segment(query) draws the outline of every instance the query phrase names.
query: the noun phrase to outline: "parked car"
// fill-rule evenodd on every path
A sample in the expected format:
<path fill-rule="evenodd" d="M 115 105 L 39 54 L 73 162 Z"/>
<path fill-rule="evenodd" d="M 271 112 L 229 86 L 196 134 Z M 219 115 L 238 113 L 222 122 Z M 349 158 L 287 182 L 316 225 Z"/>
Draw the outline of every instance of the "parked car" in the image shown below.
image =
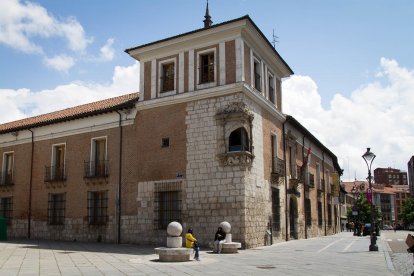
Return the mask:
<path fill-rule="evenodd" d="M 384 225 L 383 228 L 383 230 L 393 230 L 393 227 L 389 225 Z"/>
<path fill-rule="evenodd" d="M 399 224 L 398 224 L 394 227 L 396 227 L 396 230 L 404 230 L 404 229 L 403 225 Z"/>
<path fill-rule="evenodd" d="M 408 226 L 408 230 L 413 231 L 414 231 L 414 223 L 412 223 Z"/>

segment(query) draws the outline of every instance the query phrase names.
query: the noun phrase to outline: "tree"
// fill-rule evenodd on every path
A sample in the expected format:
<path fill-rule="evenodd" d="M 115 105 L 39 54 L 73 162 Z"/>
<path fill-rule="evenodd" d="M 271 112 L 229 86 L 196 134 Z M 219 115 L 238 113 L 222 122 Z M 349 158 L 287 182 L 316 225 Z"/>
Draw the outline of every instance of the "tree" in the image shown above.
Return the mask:
<path fill-rule="evenodd" d="M 399 217 L 403 222 L 405 225 L 409 225 L 409 224 L 414 222 L 414 199 L 410 198 L 404 201 L 402 205 L 401 212 L 399 213 Z"/>
<path fill-rule="evenodd" d="M 361 223 L 370 223 L 371 221 L 371 206 L 366 197 L 366 193 L 359 193 L 356 199 L 355 200 L 354 204 L 358 209 L 358 216 L 356 216 L 352 215 L 352 207 L 349 207 L 347 211 L 347 216 L 349 221 L 358 221 Z M 379 210 L 379 208 L 375 208 L 374 211 L 374 218 L 375 222 L 378 218 L 381 218 L 381 214 Z"/>

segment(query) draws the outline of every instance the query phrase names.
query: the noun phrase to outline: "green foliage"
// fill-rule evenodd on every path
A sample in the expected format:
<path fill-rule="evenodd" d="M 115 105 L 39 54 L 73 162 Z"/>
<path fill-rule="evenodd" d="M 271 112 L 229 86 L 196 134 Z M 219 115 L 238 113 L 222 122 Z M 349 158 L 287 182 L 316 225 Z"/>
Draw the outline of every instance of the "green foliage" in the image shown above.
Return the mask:
<path fill-rule="evenodd" d="M 409 225 L 410 223 L 414 223 L 414 199 L 410 198 L 404 201 L 402 205 L 401 212 L 399 215 L 399 217 L 403 222 L 405 225 Z"/>
<path fill-rule="evenodd" d="M 347 211 L 347 216 L 349 221 L 358 221 L 361 223 L 370 223 L 371 221 L 371 206 L 368 201 L 366 197 L 365 193 L 359 193 L 355 201 L 355 204 L 358 208 L 358 215 L 356 216 L 352 215 L 352 207 L 349 207 Z M 375 208 L 374 211 L 374 219 L 382 218 L 380 213 L 379 208 Z"/>

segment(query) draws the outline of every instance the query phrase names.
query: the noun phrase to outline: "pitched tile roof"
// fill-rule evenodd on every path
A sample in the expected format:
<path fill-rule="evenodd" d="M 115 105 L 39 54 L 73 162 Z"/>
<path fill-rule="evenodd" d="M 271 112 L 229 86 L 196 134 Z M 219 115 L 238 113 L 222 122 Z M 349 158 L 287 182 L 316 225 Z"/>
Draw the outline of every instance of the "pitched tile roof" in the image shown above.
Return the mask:
<path fill-rule="evenodd" d="M 38 127 L 86 117 L 105 113 L 126 108 L 130 108 L 134 107 L 139 98 L 139 93 L 133 93 L 124 95 L 95 102 L 61 110 L 24 119 L 3 124 L 0 124 L 0 134 Z"/>

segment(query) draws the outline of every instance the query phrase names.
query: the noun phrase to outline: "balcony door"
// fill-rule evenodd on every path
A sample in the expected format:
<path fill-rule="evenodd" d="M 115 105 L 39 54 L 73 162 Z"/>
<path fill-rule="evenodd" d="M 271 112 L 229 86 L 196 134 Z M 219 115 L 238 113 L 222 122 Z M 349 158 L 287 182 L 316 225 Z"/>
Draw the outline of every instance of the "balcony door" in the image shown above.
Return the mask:
<path fill-rule="evenodd" d="M 98 140 L 94 140 L 94 155 L 93 157 L 95 165 L 94 163 L 95 176 L 104 176 L 106 171 L 106 143 L 106 139 L 96 139 Z"/>
<path fill-rule="evenodd" d="M 62 145 L 58 145 L 54 147 L 54 163 L 53 178 L 56 179 L 61 179 L 64 177 L 65 165 L 65 146 L 63 143 Z"/>
<path fill-rule="evenodd" d="M 9 184 L 13 183 L 13 171 L 14 161 L 14 157 L 13 153 L 5 153 L 4 156 L 4 184 Z"/>

